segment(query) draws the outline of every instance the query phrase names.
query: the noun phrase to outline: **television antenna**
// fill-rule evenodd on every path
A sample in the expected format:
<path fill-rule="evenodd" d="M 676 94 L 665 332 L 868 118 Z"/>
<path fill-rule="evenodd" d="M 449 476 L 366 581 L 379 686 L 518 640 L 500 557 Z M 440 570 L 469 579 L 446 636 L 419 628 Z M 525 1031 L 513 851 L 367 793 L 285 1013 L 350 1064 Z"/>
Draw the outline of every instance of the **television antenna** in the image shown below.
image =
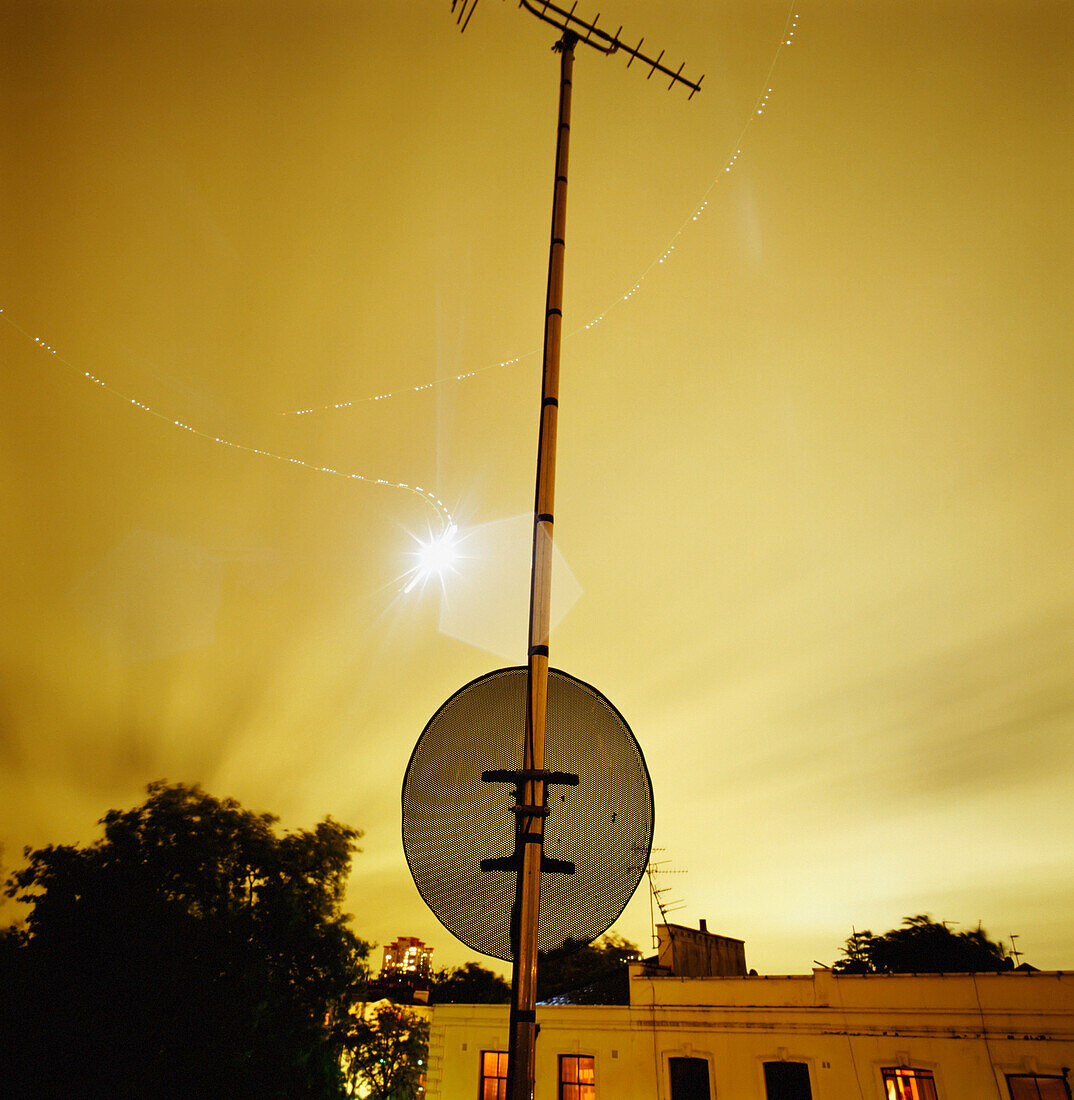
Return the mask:
<path fill-rule="evenodd" d="M 519 6 L 563 32 L 607 55 L 623 52 L 629 55 L 628 69 L 636 59 L 649 66 L 648 80 L 657 71 L 671 78 L 668 89 L 679 83 L 691 89 L 688 99 L 699 91 L 704 75 L 694 83 L 681 75 L 685 62 L 675 71 L 662 64 L 665 51 L 661 51 L 655 60 L 640 52 L 645 38 L 640 38 L 636 46 L 631 46 L 619 38 L 623 28 L 621 24 L 614 35 L 598 28 L 599 14 L 589 23 L 574 15 L 578 0 L 567 10 L 545 0 L 519 0 Z M 479 0 L 452 0 L 451 11 L 456 14 L 460 32 L 465 32 Z"/>
<path fill-rule="evenodd" d="M 690 89 L 689 99 L 700 90 L 702 78 L 694 82 L 681 75 L 685 62 L 674 71 L 663 63 L 664 50 L 654 58 L 642 52 L 643 37 L 632 47 L 621 38 L 622 25 L 613 35 L 598 27 L 599 14 L 590 22 L 576 15 L 577 0 L 567 9 L 547 0 L 520 0 L 520 7 L 562 33 L 553 48 L 560 56 L 559 102 L 542 365 L 542 385 L 537 456 L 526 675 L 525 730 L 521 770 L 489 772 L 487 781 L 515 783 L 515 891 L 511 922 L 513 972 L 508 1065 L 508 1100 L 533 1100 L 535 1064 L 538 925 L 542 871 L 557 870 L 543 853 L 549 786 L 568 781 L 563 774 L 547 771 L 545 759 L 556 450 L 558 414 L 567 177 L 574 54 L 576 45 L 583 44 L 605 55 L 626 53 L 628 67 L 636 61 L 648 67 L 647 80 L 658 72 L 669 79 L 668 90 L 679 84 Z M 477 6 L 477 0 L 451 0 L 459 29 L 465 31 Z"/>
<path fill-rule="evenodd" d="M 1009 937 L 1011 942 L 1011 946 L 1009 954 L 1015 961 L 1015 966 L 1019 965 L 1019 961 L 1023 953 L 1016 949 L 1015 942 L 1016 939 L 1021 938 L 1019 934 L 1009 933 Z"/>
<path fill-rule="evenodd" d="M 669 936 L 673 936 L 668 919 L 668 915 L 682 909 L 686 902 L 676 899 L 664 900 L 664 896 L 670 892 L 671 886 L 657 886 L 657 876 L 689 873 L 684 869 L 676 869 L 669 866 L 670 861 L 650 861 L 646 868 L 650 897 L 650 919 L 653 950 L 659 948 L 659 939 L 656 929 L 656 915 L 658 911 L 662 922 L 667 927 Z M 654 851 L 661 851 L 665 849 L 654 849 Z"/>

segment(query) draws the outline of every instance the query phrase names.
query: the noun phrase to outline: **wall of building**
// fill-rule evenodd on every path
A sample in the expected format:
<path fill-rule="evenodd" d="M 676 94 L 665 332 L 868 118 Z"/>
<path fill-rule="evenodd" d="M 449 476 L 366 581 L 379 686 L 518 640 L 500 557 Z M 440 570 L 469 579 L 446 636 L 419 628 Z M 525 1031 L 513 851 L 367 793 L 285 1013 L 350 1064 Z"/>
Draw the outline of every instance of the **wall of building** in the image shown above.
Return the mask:
<path fill-rule="evenodd" d="M 744 941 L 708 932 L 702 920 L 700 930 L 674 924 L 657 924 L 659 966 L 673 974 L 684 977 L 747 976 Z"/>
<path fill-rule="evenodd" d="M 631 1006 L 539 1006 L 535 1100 L 556 1100 L 559 1054 L 583 1054 L 595 1057 L 597 1100 L 670 1100 L 668 1058 L 687 1055 L 708 1061 L 713 1100 L 765 1100 L 764 1061 L 792 1060 L 807 1064 L 814 1100 L 883 1100 L 881 1069 L 897 1065 L 931 1070 L 936 1077 L 938 1100 L 1009 1100 L 1006 1073 L 1061 1074 L 1074 1064 L 1074 974 L 836 976 L 825 970 L 807 976 L 689 979 L 646 976 L 636 967 L 631 972 Z M 433 1011 L 427 1091 L 428 1100 L 475 1100 L 478 1096 L 481 1050 L 507 1050 L 508 1014 L 506 1006 L 436 1006 Z"/>

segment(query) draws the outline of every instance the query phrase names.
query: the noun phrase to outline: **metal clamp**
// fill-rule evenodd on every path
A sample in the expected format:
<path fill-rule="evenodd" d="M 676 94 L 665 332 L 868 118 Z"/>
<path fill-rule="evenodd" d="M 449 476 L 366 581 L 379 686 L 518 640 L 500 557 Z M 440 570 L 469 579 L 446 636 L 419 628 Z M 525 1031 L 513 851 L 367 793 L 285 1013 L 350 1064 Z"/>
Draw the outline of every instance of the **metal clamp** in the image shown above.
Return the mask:
<path fill-rule="evenodd" d="M 544 769 L 528 769 L 512 770 L 499 769 L 481 772 L 481 778 L 483 782 L 520 784 L 530 781 L 540 781 L 548 785 L 556 784 L 577 786 L 579 782 L 579 775 L 570 773 L 549 771 Z"/>

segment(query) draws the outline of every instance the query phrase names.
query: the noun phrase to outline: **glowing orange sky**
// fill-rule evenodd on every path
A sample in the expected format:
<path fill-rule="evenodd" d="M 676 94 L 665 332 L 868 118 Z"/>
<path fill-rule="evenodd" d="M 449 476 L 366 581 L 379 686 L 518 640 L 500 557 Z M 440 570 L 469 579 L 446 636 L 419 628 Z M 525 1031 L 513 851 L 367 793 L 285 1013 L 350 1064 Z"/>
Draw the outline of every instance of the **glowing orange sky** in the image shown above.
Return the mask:
<path fill-rule="evenodd" d="M 776 54 L 789 17 L 783 0 L 712 4 L 620 2 L 601 17 L 706 77 L 691 103 L 617 60 L 580 52 L 575 69 L 564 329 L 604 320 L 564 342 L 555 538 L 583 594 L 552 635 L 551 663 L 593 684 L 621 710 L 648 756 L 662 856 L 690 872 L 671 881 L 682 920 L 746 939 L 749 965 L 774 973 L 832 960 L 852 926 L 880 931 L 919 911 L 1009 934 L 1038 967 L 1074 966 L 1074 876 L 1071 871 L 1074 556 L 1071 343 L 1071 7 L 1064 0 L 983 4 L 803 3 L 793 44 Z M 414 493 L 336 477 L 218 444 L 211 437 L 437 492 L 465 531 L 531 508 L 541 333 L 557 82 L 552 32 L 512 5 L 482 2 L 463 37 L 443 3 L 136 0 L 99 4 L 3 0 L 0 278 L 1 438 L 0 832 L 9 869 L 24 844 L 89 841 L 106 809 L 134 804 L 151 778 L 192 781 L 301 827 L 330 814 L 366 831 L 348 899 L 358 932 L 381 943 L 415 934 L 436 946 L 438 966 L 470 958 L 423 907 L 403 862 L 397 801 L 412 744 L 442 700 L 476 675 L 524 657 L 524 608 L 512 661 L 440 632 L 440 590 L 400 594 L 413 538 L 439 522 Z M 480 593 L 471 572 L 454 592 L 503 626 L 504 601 Z M 649 906 L 642 890 L 616 929 L 647 945 Z M 295 418 L 281 412 L 353 399 L 354 407 Z M 676 250 L 621 300 L 673 240 Z"/>

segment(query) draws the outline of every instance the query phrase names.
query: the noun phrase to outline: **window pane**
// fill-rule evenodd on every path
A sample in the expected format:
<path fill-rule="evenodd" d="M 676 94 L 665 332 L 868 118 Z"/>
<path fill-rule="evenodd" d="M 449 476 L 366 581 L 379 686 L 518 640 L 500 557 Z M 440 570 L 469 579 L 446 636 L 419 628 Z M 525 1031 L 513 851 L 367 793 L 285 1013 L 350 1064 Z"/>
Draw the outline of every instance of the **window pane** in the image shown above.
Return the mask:
<path fill-rule="evenodd" d="M 1070 1100 L 1070 1091 L 1063 1078 L 1055 1075 L 1016 1074 L 1007 1076 L 1007 1081 L 1012 1100 Z"/>
<path fill-rule="evenodd" d="M 1064 1080 L 1057 1077 L 1039 1078 L 1037 1083 L 1041 1100 L 1070 1100 L 1070 1092 Z"/>
<path fill-rule="evenodd" d="M 482 1075 L 489 1078 L 506 1077 L 507 1064 L 507 1055 L 501 1052 L 488 1051 L 482 1053 Z"/>
<path fill-rule="evenodd" d="M 804 1062 L 765 1062 L 764 1067 L 765 1083 L 767 1100 L 812 1100 L 808 1068 Z"/>
<path fill-rule="evenodd" d="M 595 1100 L 595 1059 L 591 1056 L 560 1056 L 560 1100 Z"/>
<path fill-rule="evenodd" d="M 699 1058 L 674 1057 L 669 1059 L 671 1090 L 671 1100 L 710 1100 L 708 1063 L 706 1059 Z"/>
<path fill-rule="evenodd" d="M 507 1074 L 508 1056 L 507 1052 L 486 1051 L 481 1053 L 481 1085 L 479 1093 L 480 1100 L 506 1100 L 507 1088 Z"/>
<path fill-rule="evenodd" d="M 887 1100 L 938 1100 L 932 1071 L 899 1068 L 886 1068 L 882 1070 Z"/>

